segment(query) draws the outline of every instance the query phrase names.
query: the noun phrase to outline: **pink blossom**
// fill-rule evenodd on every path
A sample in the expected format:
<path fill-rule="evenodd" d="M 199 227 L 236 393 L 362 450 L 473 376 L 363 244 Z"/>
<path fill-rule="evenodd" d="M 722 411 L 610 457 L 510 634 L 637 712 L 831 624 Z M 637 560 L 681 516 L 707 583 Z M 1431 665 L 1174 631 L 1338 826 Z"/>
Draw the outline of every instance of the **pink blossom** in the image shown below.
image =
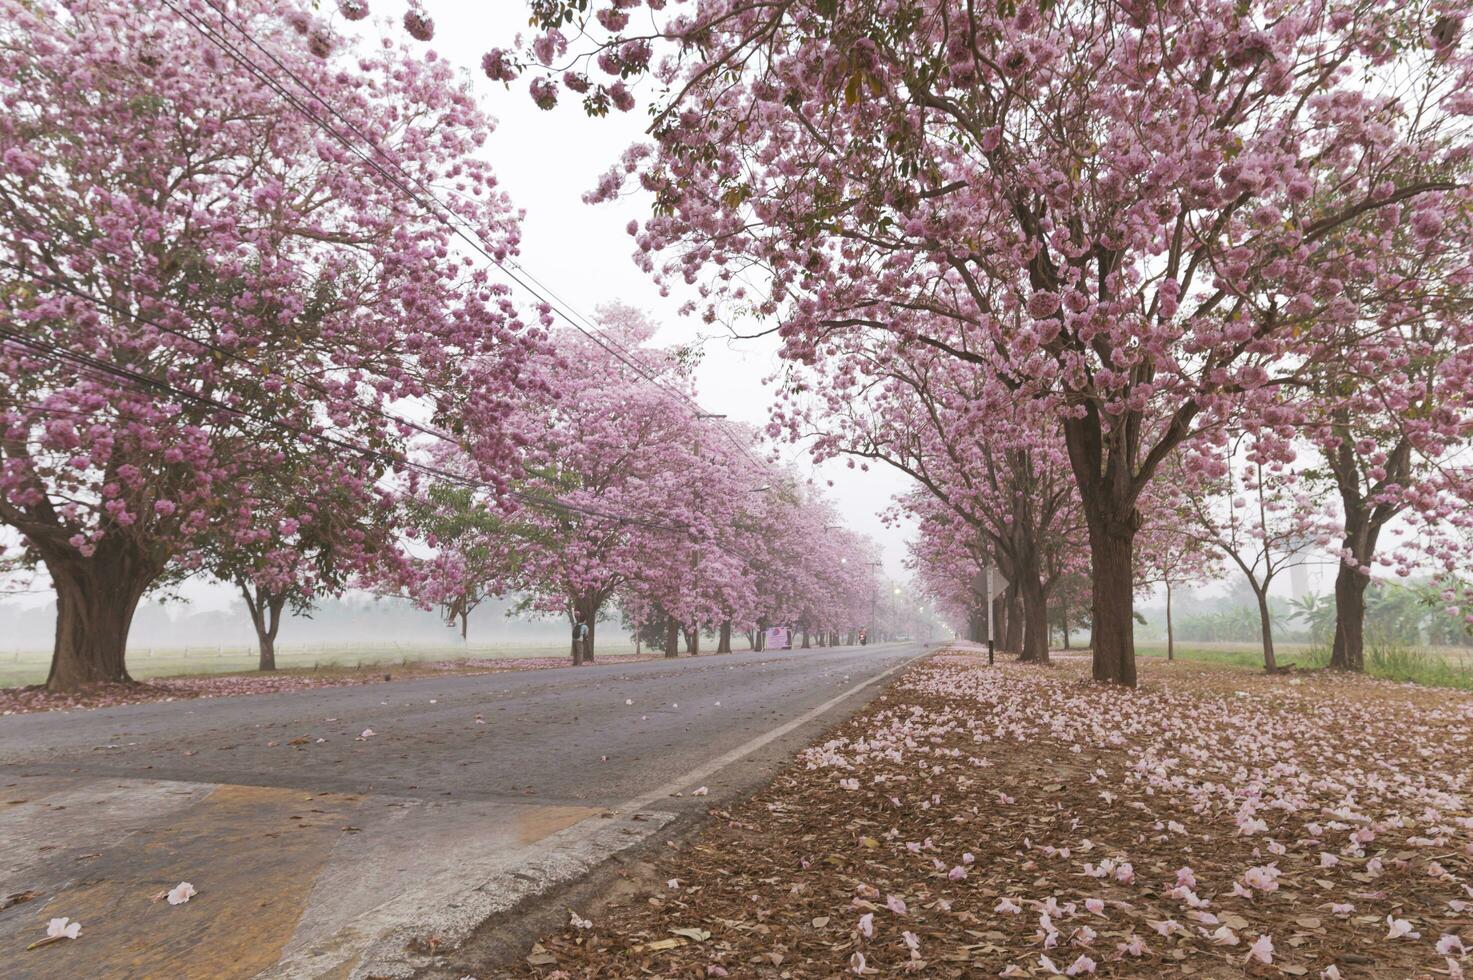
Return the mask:
<path fill-rule="evenodd" d="M 1274 948 L 1271 937 L 1267 935 L 1260 935 L 1252 944 L 1247 955 L 1247 960 L 1267 965 L 1272 963 Z"/>

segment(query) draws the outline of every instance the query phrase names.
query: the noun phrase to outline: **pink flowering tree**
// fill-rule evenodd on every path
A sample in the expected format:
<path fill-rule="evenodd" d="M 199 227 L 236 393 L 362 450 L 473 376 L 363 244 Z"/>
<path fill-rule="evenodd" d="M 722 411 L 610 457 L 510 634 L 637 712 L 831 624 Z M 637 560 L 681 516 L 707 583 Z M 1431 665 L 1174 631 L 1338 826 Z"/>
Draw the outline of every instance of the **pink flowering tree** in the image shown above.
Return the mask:
<path fill-rule="evenodd" d="M 843 528 L 831 504 L 787 472 L 777 471 L 766 480 L 768 489 L 759 495 L 751 521 L 755 531 L 744 539 L 752 561 L 758 591 L 749 627 L 757 631 L 769 625 L 787 625 L 796 630 L 799 647 L 811 647 L 813 636 L 852 632 L 859 624 L 869 622 L 874 577 L 871 565 L 876 551 L 873 543 Z"/>
<path fill-rule="evenodd" d="M 690 423 L 673 436 L 689 443 L 664 447 L 669 454 L 651 489 L 659 494 L 664 504 L 656 511 L 671 528 L 651 528 L 635 538 L 640 552 L 623 592 L 625 605 L 645 611 L 659 610 L 665 623 L 664 654 L 676 658 L 683 635 L 687 652 L 697 655 L 702 628 L 729 622 L 732 610 L 750 603 L 752 567 L 736 541 L 744 495 L 740 486 L 733 486 L 729 455 L 713 428 L 692 417 L 689 408 L 685 414 Z M 729 650 L 729 628 L 725 643 Z"/>
<path fill-rule="evenodd" d="M 703 283 L 707 318 L 752 312 L 777 319 L 785 356 L 797 362 L 847 358 L 877 333 L 894 337 L 896 353 L 932 349 L 977 367 L 1058 416 L 1091 546 L 1095 678 L 1129 685 L 1135 682 L 1132 600 L 1139 504 L 1167 458 L 1184 440 L 1227 423 L 1233 412 L 1262 413 L 1278 387 L 1343 354 L 1347 328 L 1394 289 L 1411 298 L 1434 291 L 1443 269 L 1421 267 L 1427 290 L 1408 291 L 1375 275 L 1380 244 L 1364 230 L 1398 219 L 1421 241 L 1467 245 L 1473 220 L 1466 174 L 1473 109 L 1473 61 L 1454 7 L 1363 0 L 1349 5 L 1316 0 L 1286 10 L 1265 0 L 1219 0 L 1188 6 L 1148 2 L 977 5 L 946 0 L 871 0 L 862 3 L 688 4 L 538 0 L 530 5 L 542 33 L 527 52 L 490 51 L 483 67 L 493 77 L 533 76 L 533 97 L 550 106 L 563 88 L 585 96 L 589 112 L 631 108 L 630 80 L 652 76 L 651 144 L 634 147 L 593 196 L 611 198 L 631 178 L 655 194 L 655 214 L 636 231 L 640 263 L 660 276 Z M 843 397 L 863 394 L 859 375 Z"/>
<path fill-rule="evenodd" d="M 504 510 L 464 476 L 463 450 L 455 443 L 437 442 L 423 448 L 436 470 L 446 475 L 421 476 L 413 481 L 413 490 L 401 497 L 402 518 L 410 537 L 429 552 L 396 567 L 381 570 L 391 573 L 379 579 L 381 587 L 406 595 L 424 607 L 437 607 L 448 626 L 457 627 L 462 641 L 468 640 L 469 617 L 484 601 L 507 592 L 506 583 L 515 567 L 516 556 L 504 546 L 505 536 L 516 531 Z"/>
<path fill-rule="evenodd" d="M 521 399 L 509 423 L 512 436 L 527 448 L 524 472 L 513 484 L 515 511 L 508 515 L 496 544 L 505 587 L 522 595 L 525 610 L 586 622 L 591 636 L 586 652 L 591 660 L 598 622 L 616 595 L 640 582 L 675 590 L 697 550 L 714 533 L 706 516 L 695 511 L 693 485 L 710 479 L 694 435 L 687 366 L 673 352 L 648 347 L 655 325 L 632 308 L 614 307 L 600 311 L 600 333 L 590 336 L 568 329 L 555 333 L 551 347 L 528 364 L 527 373 L 541 387 Z M 703 490 L 714 503 L 720 487 L 707 484 Z"/>
<path fill-rule="evenodd" d="M 932 502 L 926 512 L 914 514 L 917 524 L 917 534 L 909 541 L 905 565 L 912 572 L 917 591 L 932 602 L 937 610 L 950 622 L 958 626 L 957 632 L 973 642 L 987 642 L 990 596 L 986 594 L 984 570 L 988 557 L 980 535 L 954 514 Z"/>
<path fill-rule="evenodd" d="M 6 111 L 0 118 L 0 377 L 0 520 L 23 536 L 26 560 L 45 568 L 58 597 L 58 624 L 49 687 L 60 690 L 128 678 L 124 655 L 129 624 L 140 597 L 168 576 L 202 566 L 208 546 L 242 544 L 261 559 L 232 561 L 253 582 L 299 583 L 321 548 L 304 537 L 308 512 L 270 499 L 280 467 L 303 457 L 312 478 L 326 481 L 310 526 L 345 530 L 375 514 L 378 482 L 392 482 L 409 429 L 384 410 L 409 403 L 424 422 L 454 426 L 471 446 L 478 480 L 503 481 L 516 456 L 503 426 L 526 333 L 504 297 L 441 224 L 174 14 L 120 0 L 4 0 L 0 80 Z M 452 204 L 495 253 L 509 254 L 517 243 L 516 218 L 486 164 L 472 156 L 491 128 L 448 65 L 388 46 L 352 51 L 325 23 L 281 3 L 240 0 L 231 15 L 289 70 L 376 144 L 379 155 Z M 332 548 L 349 570 L 364 550 Z M 215 16 L 202 0 L 181 0 L 195 16 Z M 285 485 L 300 491 L 303 471 L 293 471 Z"/>
<path fill-rule="evenodd" d="M 1405 576 L 1425 561 L 1454 576 L 1467 559 L 1468 501 L 1473 498 L 1473 480 L 1462 456 L 1473 422 L 1469 393 L 1473 363 L 1473 258 L 1459 241 L 1429 234 L 1441 218 L 1418 212 L 1421 231 L 1392 213 L 1363 231 L 1381 258 L 1376 273 L 1390 285 L 1381 310 L 1354 325 L 1361 342 L 1348 346 L 1347 356 L 1318 365 L 1297 408 L 1323 463 L 1306 474 L 1339 503 L 1342 527 L 1334 592 L 1336 614 L 1330 666 L 1355 671 L 1364 670 L 1365 591 L 1375 565 L 1389 565 Z M 1423 273 L 1430 267 L 1442 270 L 1435 278 Z"/>
<path fill-rule="evenodd" d="M 202 552 L 204 568 L 214 577 L 235 588 L 243 598 L 256 633 L 260 671 L 276 670 L 275 647 L 285 612 L 306 617 L 321 599 L 339 596 L 358 580 L 374 581 L 400 573 L 405 560 L 397 539 L 398 503 L 395 494 L 373 486 L 369 478 L 335 459 L 310 451 L 298 451 L 293 457 L 281 456 L 278 470 L 261 474 L 232 501 L 255 518 L 250 525 L 220 526 L 221 537 L 207 540 Z"/>
<path fill-rule="evenodd" d="M 881 334 L 865 337 L 866 346 L 839 363 L 825 361 L 803 373 L 812 376 L 803 387 L 819 393 L 808 406 L 796 398 L 775 411 L 775 425 L 798 437 L 813 436 L 816 454 L 886 463 L 913 478 L 924 495 L 959 517 L 981 536 L 980 542 L 1008 583 L 1005 602 L 1011 613 L 998 637 L 1004 648 L 1031 662 L 1047 662 L 1049 643 L 1048 607 L 1051 591 L 1072 555 L 1082 553 L 1082 522 L 1067 454 L 1052 419 L 1031 413 L 987 372 L 932 350 L 898 351 L 892 337 Z M 902 507 L 918 513 L 930 505 L 914 493 L 901 500 Z M 850 397 L 850 377 L 865 390 L 863 399 Z"/>

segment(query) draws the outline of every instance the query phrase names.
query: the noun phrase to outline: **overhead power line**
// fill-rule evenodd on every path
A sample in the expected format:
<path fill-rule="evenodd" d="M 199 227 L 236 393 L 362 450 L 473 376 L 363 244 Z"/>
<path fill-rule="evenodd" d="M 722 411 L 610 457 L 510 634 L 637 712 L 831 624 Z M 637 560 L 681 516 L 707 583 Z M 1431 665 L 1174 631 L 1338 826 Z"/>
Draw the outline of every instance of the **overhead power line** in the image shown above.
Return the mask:
<path fill-rule="evenodd" d="M 433 188 L 403 167 L 372 138 L 306 82 L 215 0 L 204 1 L 229 25 L 299 87 L 312 101 L 316 102 L 373 151 L 371 155 L 312 110 L 310 106 L 205 19 L 181 7 L 172 0 L 160 0 L 189 25 L 282 98 L 318 128 L 336 140 L 401 193 L 407 196 L 534 298 L 579 332 L 644 378 L 670 392 L 690 405 L 697 422 L 710 415 L 688 394 L 664 382 L 623 345 L 596 326 L 592 320 L 561 299 L 517 262 L 499 259 L 474 225 L 437 196 Z M 723 424 L 717 427 L 730 443 L 760 469 L 763 465 Z M 391 174 L 375 157 L 381 158 L 400 175 Z M 528 278 L 542 287 L 540 291 L 528 282 Z"/>
<path fill-rule="evenodd" d="M 42 340 L 0 325 L 0 342 L 17 346 L 34 355 L 47 356 L 113 380 L 161 393 L 304 439 L 309 439 L 339 450 L 446 480 L 467 487 L 510 497 L 530 507 L 564 512 L 640 526 L 649 529 L 687 535 L 696 528 L 692 525 L 652 521 L 642 517 L 589 507 L 512 488 L 502 490 L 487 483 L 411 459 L 403 454 L 360 445 L 342 437 L 259 414 L 183 388 L 169 382 L 105 359 L 73 351 L 53 342 Z M 76 415 L 88 414 L 45 406 L 29 406 L 20 409 L 33 412 Z M 750 562 L 750 558 L 723 544 L 717 545 Z"/>

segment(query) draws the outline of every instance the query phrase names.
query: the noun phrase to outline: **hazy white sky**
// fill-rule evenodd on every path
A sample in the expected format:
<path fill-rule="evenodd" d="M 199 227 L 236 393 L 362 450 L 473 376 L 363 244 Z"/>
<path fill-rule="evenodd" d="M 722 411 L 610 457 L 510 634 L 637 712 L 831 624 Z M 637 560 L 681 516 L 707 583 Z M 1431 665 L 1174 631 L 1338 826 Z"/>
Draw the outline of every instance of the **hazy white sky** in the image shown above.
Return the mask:
<path fill-rule="evenodd" d="M 645 310 L 664 326 L 656 342 L 683 344 L 704 336 L 704 357 L 698 373 L 701 403 L 706 410 L 758 425 L 766 422 L 770 396 L 760 383 L 779 364 L 772 341 L 732 341 L 722 331 L 676 313 L 684 295 L 662 298 L 651 280 L 632 263 L 633 241 L 625 229 L 631 218 L 644 218 L 650 201 L 643 195 L 611 204 L 588 206 L 580 199 L 629 144 L 641 139 L 646 118 L 642 105 L 630 114 L 613 113 L 603 120 L 589 120 L 575 103 L 547 113 L 533 105 L 523 86 L 489 82 L 479 70 L 480 55 L 492 46 L 505 46 L 527 26 L 527 6 L 519 0 L 469 4 L 463 0 L 428 0 L 422 5 L 436 23 L 436 39 L 426 46 L 463 69 L 486 110 L 498 120 L 497 129 L 484 151 L 516 205 L 525 210 L 520 264 L 570 306 L 590 317 L 598 305 L 616 300 Z M 883 547 L 886 575 L 902 580 L 906 531 L 883 526 L 878 516 L 895 493 L 906 488 L 908 479 L 887 469 L 865 473 L 832 463 L 816 470 L 795 447 L 785 446 L 782 453 L 821 483 L 832 478 L 834 487 L 823 486 L 850 528 L 874 538 Z M 219 607 L 235 601 L 234 592 L 212 583 L 192 582 L 183 590 L 197 608 Z M 379 17 L 401 17 L 406 5 L 403 0 L 374 0 L 370 36 L 379 30 Z"/>
<path fill-rule="evenodd" d="M 625 230 L 630 219 L 646 217 L 650 199 L 645 195 L 591 207 L 580 199 L 629 144 L 641 140 L 647 119 L 643 104 L 629 114 L 614 112 L 604 119 L 588 119 L 574 102 L 547 113 L 534 106 L 523 85 L 492 83 L 479 72 L 480 57 L 490 46 L 508 46 L 516 34 L 527 29 L 527 6 L 518 0 L 471 4 L 460 0 L 426 0 L 424 7 L 436 23 L 436 37 L 428 46 L 466 71 L 485 108 L 498 119 L 498 128 L 485 149 L 509 195 L 525 212 L 521 264 L 575 308 L 590 315 L 600 303 L 618 300 L 646 310 L 664 325 L 658 342 L 683 343 L 705 336 L 703 361 L 699 371 L 700 401 L 708 411 L 759 425 L 766 422 L 770 396 L 760 383 L 779 364 L 772 341 L 732 341 L 723 330 L 677 314 L 683 295 L 661 298 L 651 280 L 632 262 L 633 240 Z M 799 468 L 836 485 L 824 488 L 840 509 L 845 523 L 882 544 L 887 574 L 901 579 L 906 530 L 885 528 L 877 516 L 894 494 L 907 488 L 909 479 L 885 467 L 865 473 L 832 463 L 815 472 L 804 456 Z M 402 15 L 404 0 L 378 0 L 374 13 Z M 794 458 L 795 448 L 784 447 L 784 457 Z"/>

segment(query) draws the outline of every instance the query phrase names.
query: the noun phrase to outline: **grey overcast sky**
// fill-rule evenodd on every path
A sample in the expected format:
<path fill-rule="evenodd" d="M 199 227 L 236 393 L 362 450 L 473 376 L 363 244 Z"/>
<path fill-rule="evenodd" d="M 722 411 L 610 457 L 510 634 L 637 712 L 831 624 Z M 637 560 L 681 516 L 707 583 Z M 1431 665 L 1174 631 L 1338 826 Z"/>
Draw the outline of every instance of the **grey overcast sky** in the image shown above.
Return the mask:
<path fill-rule="evenodd" d="M 663 325 L 657 343 L 686 343 L 704 337 L 704 357 L 698 373 L 699 399 L 705 410 L 759 426 L 766 422 L 770 395 L 760 382 L 779 364 L 772 341 L 730 341 L 724 333 L 677 314 L 681 295 L 662 298 L 654 284 L 632 261 L 633 242 L 625 229 L 631 218 L 643 218 L 650 202 L 645 195 L 597 206 L 583 204 L 582 195 L 631 143 L 641 139 L 645 116 L 642 107 L 629 114 L 614 113 L 602 120 L 588 119 L 575 104 L 551 113 L 537 109 L 521 86 L 492 83 L 478 70 L 482 53 L 491 46 L 506 45 L 527 26 L 527 6 L 520 0 L 472 3 L 461 0 L 426 0 L 424 7 L 436 23 L 436 37 L 427 47 L 462 68 L 485 108 L 499 123 L 484 151 L 516 205 L 525 211 L 520 264 L 570 306 L 588 316 L 600 305 L 616 300 L 645 310 Z M 839 508 L 844 523 L 881 544 L 887 576 L 903 580 L 906 529 L 885 527 L 877 516 L 908 481 L 889 469 L 851 470 L 839 463 L 813 468 L 805 453 L 785 445 L 781 453 L 817 482 Z M 220 608 L 237 601 L 234 591 L 213 582 L 191 581 L 181 590 L 196 609 Z M 386 16 L 398 21 L 406 8 L 405 0 L 371 0 L 374 18 L 365 25 L 365 34 L 376 37 Z M 43 591 L 22 601 L 43 601 L 50 596 Z M 403 35 L 397 24 L 387 29 Z"/>
<path fill-rule="evenodd" d="M 704 357 L 699 372 L 700 400 L 706 410 L 758 425 L 765 423 L 771 398 L 760 382 L 778 366 L 774 342 L 731 340 L 723 330 L 677 314 L 678 306 L 688 295 L 661 297 L 652 280 L 632 263 L 633 241 L 625 231 L 629 221 L 646 215 L 650 199 L 644 194 L 608 204 L 586 205 L 581 197 L 631 143 L 641 140 L 647 119 L 642 104 L 629 114 L 614 112 L 604 119 L 590 119 L 572 102 L 548 113 L 533 105 L 523 85 L 492 83 L 479 72 L 480 56 L 490 47 L 508 45 L 517 33 L 527 31 L 527 6 L 522 0 L 470 3 L 460 0 L 425 0 L 424 9 L 436 22 L 436 38 L 427 46 L 465 70 L 484 107 L 499 123 L 485 150 L 508 194 L 525 211 L 521 263 L 573 307 L 588 315 L 601 303 L 618 300 L 646 310 L 663 324 L 660 342 L 683 343 L 705 336 Z M 907 489 L 909 479 L 885 467 L 864 472 L 834 463 L 815 470 L 803 454 L 798 468 L 812 475 L 835 502 L 848 526 L 875 539 L 883 547 L 887 574 L 904 579 L 901 566 L 908 529 L 884 527 L 878 517 L 894 493 Z M 376 0 L 375 16 L 401 17 L 405 0 Z M 785 446 L 784 458 L 794 458 L 795 447 Z"/>

